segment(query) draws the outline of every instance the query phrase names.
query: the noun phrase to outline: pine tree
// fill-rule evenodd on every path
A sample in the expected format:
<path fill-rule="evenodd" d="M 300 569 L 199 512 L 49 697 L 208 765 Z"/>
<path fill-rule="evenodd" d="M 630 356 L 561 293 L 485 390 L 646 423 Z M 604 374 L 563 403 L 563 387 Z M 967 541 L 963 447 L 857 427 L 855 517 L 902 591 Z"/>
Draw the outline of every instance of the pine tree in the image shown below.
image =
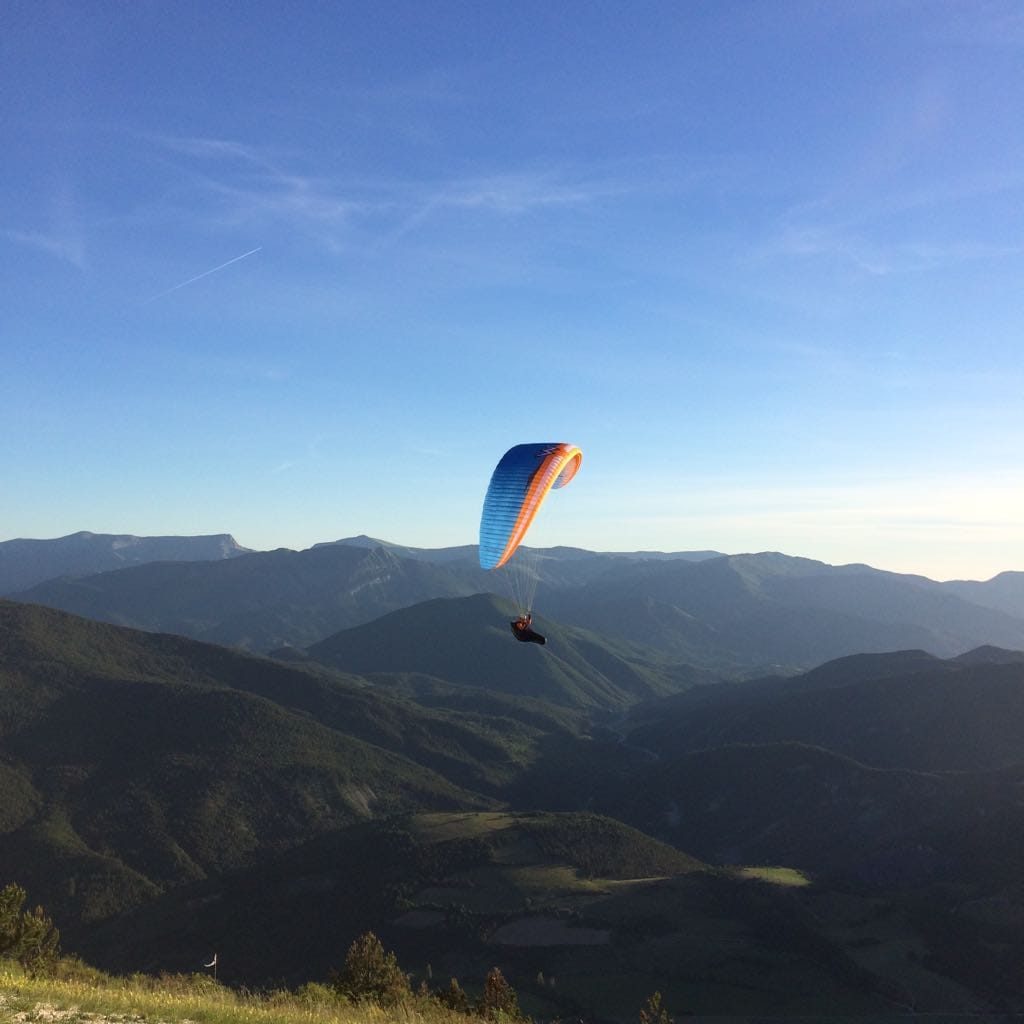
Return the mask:
<path fill-rule="evenodd" d="M 469 999 L 456 978 L 452 977 L 447 989 L 440 990 L 436 994 L 437 999 L 452 1010 L 461 1013 L 468 1014 L 470 1007 Z"/>
<path fill-rule="evenodd" d="M 341 993 L 356 1000 L 373 1000 L 383 1006 L 392 1006 L 412 996 L 407 976 L 402 971 L 393 952 L 386 952 L 377 936 L 370 931 L 354 940 L 347 953 L 344 966 L 332 980 L 334 988 Z"/>
<path fill-rule="evenodd" d="M 38 905 L 32 912 L 21 911 L 28 893 L 16 884 L 12 883 L 0 890 L 0 956 L 16 959 L 30 974 L 44 973 L 59 957 L 59 933 L 52 921 Z"/>
<path fill-rule="evenodd" d="M 59 933 L 41 906 L 37 906 L 33 911 L 24 913 L 21 919 L 21 932 L 17 957 L 22 966 L 32 975 L 43 973 L 51 967 L 59 956 Z"/>
<path fill-rule="evenodd" d="M 0 890 L 0 956 L 14 956 L 14 947 L 17 940 L 21 911 L 27 895 L 24 889 L 12 882 Z"/>
<path fill-rule="evenodd" d="M 485 980 L 483 994 L 478 1008 L 481 1015 L 488 1019 L 497 1021 L 502 1019 L 521 1020 L 522 1016 L 515 991 L 497 967 L 492 967 Z"/>
<path fill-rule="evenodd" d="M 660 991 L 655 991 L 648 999 L 645 1005 L 640 1009 L 639 1018 L 640 1024 L 673 1024 L 673 1020 L 666 1009 L 662 1004 L 662 997 Z"/>

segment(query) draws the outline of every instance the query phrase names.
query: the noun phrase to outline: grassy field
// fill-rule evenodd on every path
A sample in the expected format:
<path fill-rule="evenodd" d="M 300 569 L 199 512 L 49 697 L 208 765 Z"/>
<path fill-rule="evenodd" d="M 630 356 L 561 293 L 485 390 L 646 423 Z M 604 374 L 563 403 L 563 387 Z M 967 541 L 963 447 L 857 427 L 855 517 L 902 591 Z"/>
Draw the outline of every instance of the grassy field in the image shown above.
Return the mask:
<path fill-rule="evenodd" d="M 502 812 L 436 812 L 416 815 L 409 820 L 409 828 L 425 842 L 434 843 L 452 839 L 479 838 L 513 827 L 516 823 L 516 816 Z"/>
<path fill-rule="evenodd" d="M 55 1024 L 249 1024 L 443 1024 L 467 1024 L 472 1020 L 432 1001 L 416 999 L 412 1004 L 383 1009 L 373 1004 L 352 1004 L 323 985 L 311 985 L 295 992 L 249 993 L 232 991 L 206 976 L 164 976 L 159 978 L 137 975 L 120 979 L 87 970 L 84 977 L 66 980 L 30 978 L 16 966 L 0 961 L 0 1021 Z"/>
<path fill-rule="evenodd" d="M 793 868 L 781 867 L 768 867 L 751 866 L 738 868 L 735 873 L 737 877 L 745 879 L 755 879 L 760 881 L 782 886 L 803 887 L 811 884 L 809 878 L 803 873 Z"/>

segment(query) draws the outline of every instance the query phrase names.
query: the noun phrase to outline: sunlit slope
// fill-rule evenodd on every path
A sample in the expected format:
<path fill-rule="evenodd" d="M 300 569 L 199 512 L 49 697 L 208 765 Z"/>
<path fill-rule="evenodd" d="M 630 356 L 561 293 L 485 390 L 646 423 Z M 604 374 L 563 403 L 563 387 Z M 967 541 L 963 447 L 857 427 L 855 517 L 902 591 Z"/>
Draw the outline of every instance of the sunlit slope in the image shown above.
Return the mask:
<path fill-rule="evenodd" d="M 103 621 L 148 630 L 177 633 L 201 640 L 264 651 L 286 644 L 306 645 L 343 628 L 428 598 L 470 594 L 482 588 L 475 581 L 484 574 L 457 572 L 445 566 L 398 556 L 385 549 L 333 545 L 298 552 L 286 550 L 252 553 L 223 562 L 181 563 L 155 563 L 77 579 L 53 580 L 18 594 L 17 599 L 42 604 Z"/>
<path fill-rule="evenodd" d="M 342 632 L 307 648 L 310 657 L 348 672 L 416 672 L 435 676 L 446 681 L 578 707 L 615 708 L 652 696 L 680 691 L 706 675 L 686 666 L 676 664 L 620 639 L 601 636 L 579 628 L 567 628 L 541 616 L 535 618 L 535 628 L 547 637 L 546 647 L 517 642 L 511 633 L 508 621 L 516 615 L 513 605 L 492 595 L 476 595 L 470 598 L 428 601 Z"/>

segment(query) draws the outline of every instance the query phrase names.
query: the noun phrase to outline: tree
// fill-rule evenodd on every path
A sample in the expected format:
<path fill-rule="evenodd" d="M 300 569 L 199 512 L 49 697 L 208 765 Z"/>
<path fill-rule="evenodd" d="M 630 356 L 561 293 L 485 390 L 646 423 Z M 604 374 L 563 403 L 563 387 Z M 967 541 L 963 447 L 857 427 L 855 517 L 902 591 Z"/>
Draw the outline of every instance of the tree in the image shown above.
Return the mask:
<path fill-rule="evenodd" d="M 459 1013 L 468 1014 L 470 1009 L 469 999 L 456 978 L 452 976 L 448 987 L 437 992 L 436 997 L 440 1002 Z"/>
<path fill-rule="evenodd" d="M 0 956 L 10 956 L 16 940 L 22 907 L 27 895 L 24 889 L 12 882 L 0 891 Z"/>
<path fill-rule="evenodd" d="M 523 1020 L 515 990 L 504 977 L 499 968 L 493 967 L 489 972 L 485 980 L 483 994 L 478 1009 L 481 1015 L 488 1019 L 497 1021 L 506 1018 L 514 1020 Z"/>
<path fill-rule="evenodd" d="M 347 952 L 344 967 L 333 978 L 333 987 L 340 993 L 357 1000 L 372 1000 L 383 1006 L 391 1006 L 410 998 L 412 994 L 407 976 L 403 973 L 393 952 L 386 952 L 377 936 L 371 932 L 367 932 L 354 941 Z"/>
<path fill-rule="evenodd" d="M 0 890 L 0 957 L 14 958 L 31 974 L 43 973 L 53 966 L 59 956 L 59 933 L 41 906 L 37 906 L 33 911 L 21 911 L 27 895 L 22 887 L 12 883 Z"/>
<path fill-rule="evenodd" d="M 44 973 L 53 965 L 59 956 L 59 933 L 41 906 L 37 906 L 34 910 L 23 914 L 18 959 L 22 966 L 31 974 Z"/>
<path fill-rule="evenodd" d="M 673 1020 L 662 1003 L 662 997 L 660 991 L 656 991 L 650 996 L 639 1014 L 639 1024 L 673 1024 Z"/>

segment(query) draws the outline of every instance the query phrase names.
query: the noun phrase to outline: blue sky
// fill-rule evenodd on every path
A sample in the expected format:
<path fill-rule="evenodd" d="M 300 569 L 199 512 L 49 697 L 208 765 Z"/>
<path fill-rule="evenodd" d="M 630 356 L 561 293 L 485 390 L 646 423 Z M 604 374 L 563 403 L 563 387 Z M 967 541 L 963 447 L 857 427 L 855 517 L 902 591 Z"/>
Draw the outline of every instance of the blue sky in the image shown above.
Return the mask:
<path fill-rule="evenodd" d="M 805 2 L 225 3 L 7 1 L 0 30 L 0 453 L 0 539 L 58 536 L 81 529 L 153 535 L 230 532 L 247 547 L 299 547 L 361 532 L 424 547 L 473 542 L 490 469 L 519 441 L 569 440 L 585 450 L 581 474 L 547 503 L 529 540 L 611 550 L 769 550 L 947 578 L 981 578 L 1024 566 L 1024 8 L 1016 0 Z"/>

